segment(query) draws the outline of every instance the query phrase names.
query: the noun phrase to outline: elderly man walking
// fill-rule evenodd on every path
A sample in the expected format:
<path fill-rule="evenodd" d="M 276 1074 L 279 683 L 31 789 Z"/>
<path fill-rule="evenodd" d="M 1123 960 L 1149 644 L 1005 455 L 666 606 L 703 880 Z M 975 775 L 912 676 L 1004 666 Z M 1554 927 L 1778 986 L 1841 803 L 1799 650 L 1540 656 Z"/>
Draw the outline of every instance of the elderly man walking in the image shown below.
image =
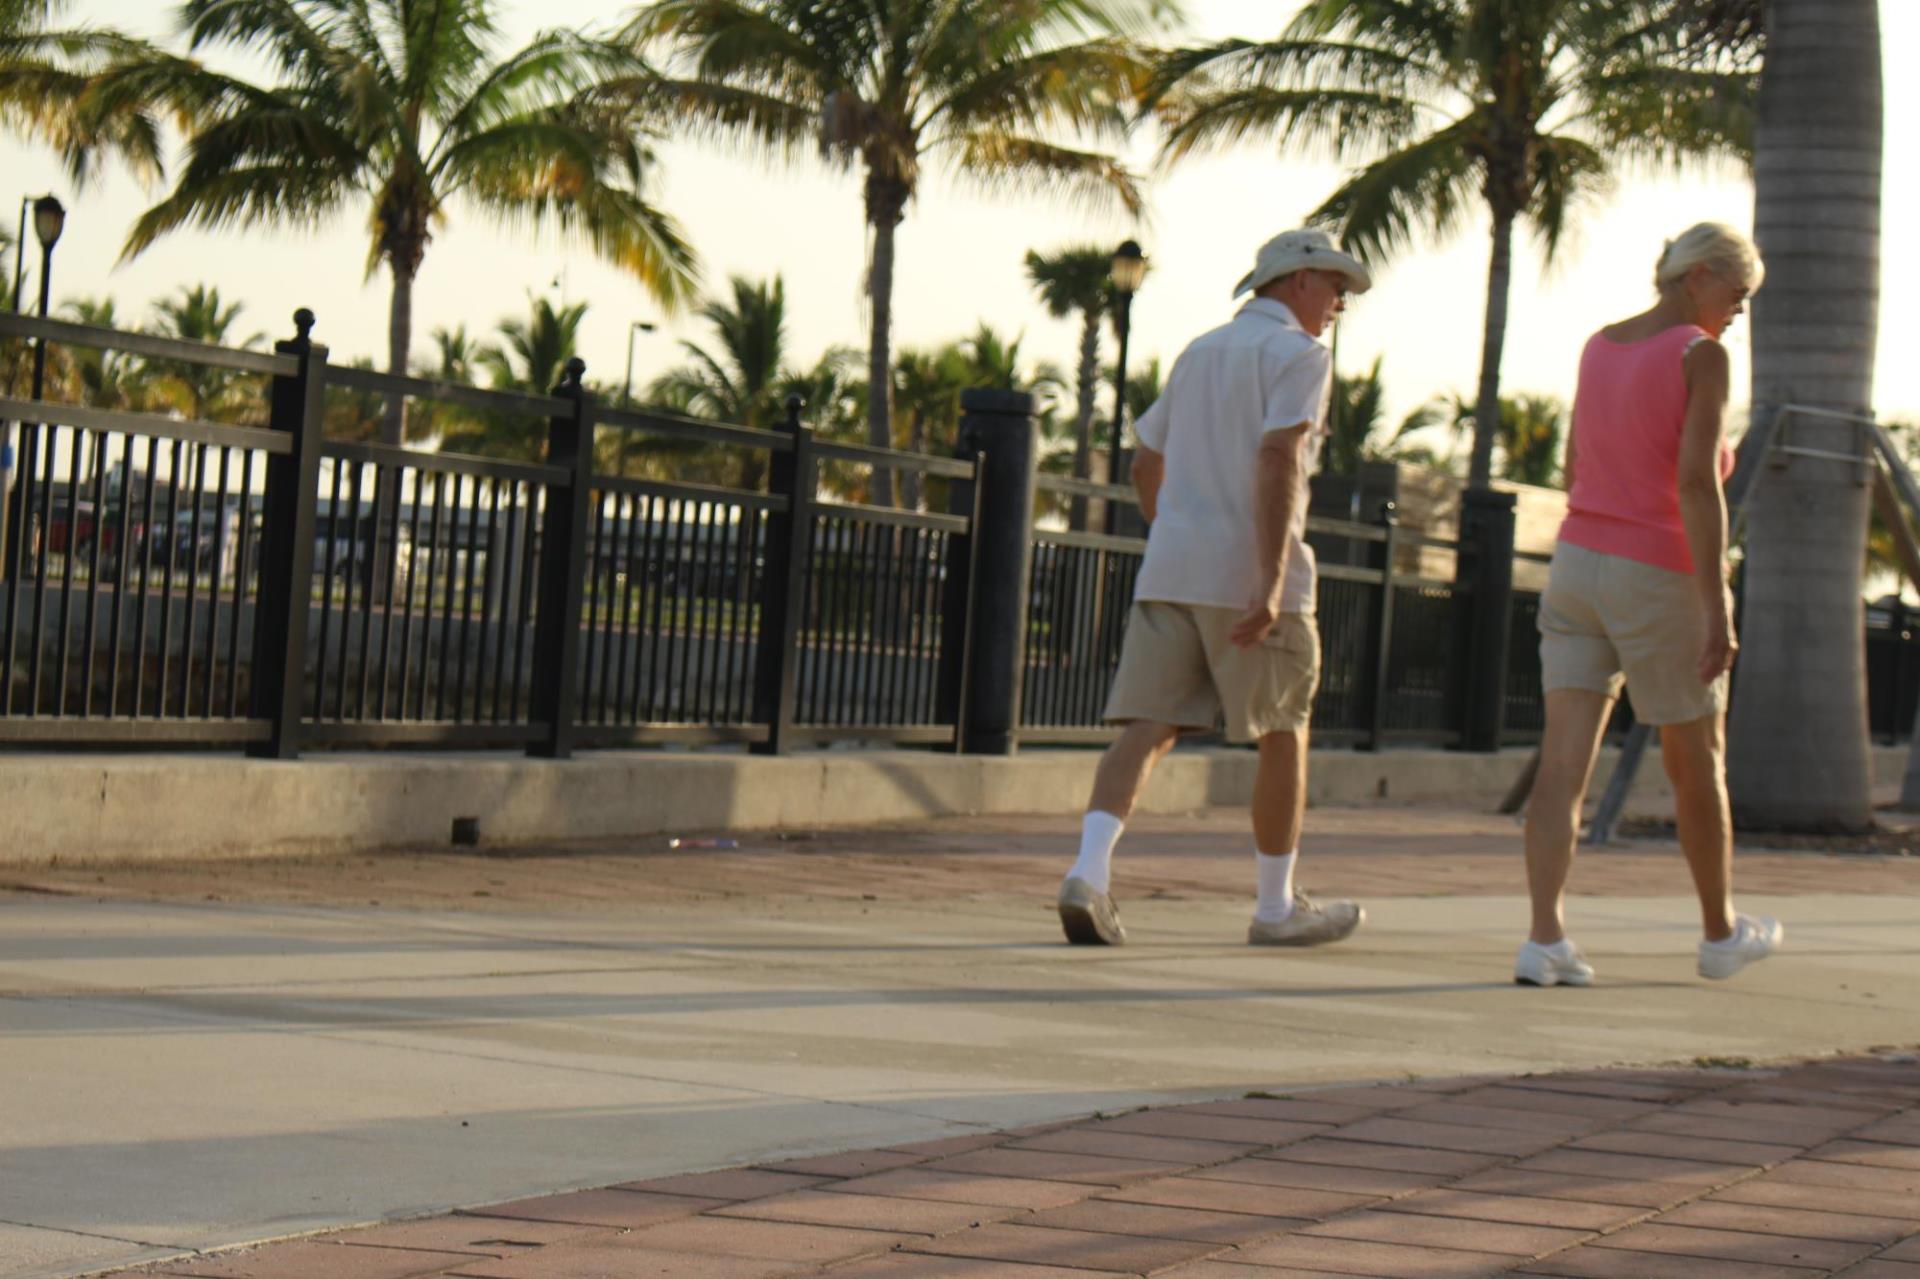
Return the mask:
<path fill-rule="evenodd" d="M 1368 270 L 1317 230 L 1293 230 L 1266 242 L 1233 295 L 1254 294 L 1228 323 L 1194 340 L 1174 364 L 1164 394 L 1139 421 L 1132 480 L 1150 531 L 1105 718 L 1126 725 L 1099 765 L 1075 863 L 1060 889 L 1057 909 L 1072 943 L 1118 945 L 1126 938 L 1110 893 L 1111 855 L 1143 785 L 1182 730 L 1208 730 L 1223 718 L 1229 742 L 1258 744 L 1259 762 L 1252 814 L 1259 896 L 1247 939 L 1254 945 L 1309 946 L 1340 940 L 1356 930 L 1365 915 L 1352 901 L 1316 902 L 1292 886 L 1305 805 L 1309 717 L 1319 674 L 1319 639 L 1314 620 L 1315 559 L 1304 539 L 1308 478 L 1319 461 L 1331 380 L 1331 355 L 1318 340 L 1351 294 L 1371 287 Z"/>

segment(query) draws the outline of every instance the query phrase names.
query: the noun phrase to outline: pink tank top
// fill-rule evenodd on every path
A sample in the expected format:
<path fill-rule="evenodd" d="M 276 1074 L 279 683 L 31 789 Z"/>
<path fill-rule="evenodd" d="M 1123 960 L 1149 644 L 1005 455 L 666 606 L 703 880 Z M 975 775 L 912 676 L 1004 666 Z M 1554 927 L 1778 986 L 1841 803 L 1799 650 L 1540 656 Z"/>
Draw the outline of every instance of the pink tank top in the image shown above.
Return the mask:
<path fill-rule="evenodd" d="M 1694 325 L 1681 325 L 1634 343 L 1619 343 L 1598 334 L 1589 339 L 1581 358 L 1572 427 L 1575 477 L 1559 538 L 1576 545 L 1688 575 L 1694 568 L 1678 504 L 1677 463 L 1688 396 L 1682 360 L 1695 341 L 1710 335 Z M 1733 469 L 1733 450 L 1722 441 L 1719 474 L 1723 484 Z"/>

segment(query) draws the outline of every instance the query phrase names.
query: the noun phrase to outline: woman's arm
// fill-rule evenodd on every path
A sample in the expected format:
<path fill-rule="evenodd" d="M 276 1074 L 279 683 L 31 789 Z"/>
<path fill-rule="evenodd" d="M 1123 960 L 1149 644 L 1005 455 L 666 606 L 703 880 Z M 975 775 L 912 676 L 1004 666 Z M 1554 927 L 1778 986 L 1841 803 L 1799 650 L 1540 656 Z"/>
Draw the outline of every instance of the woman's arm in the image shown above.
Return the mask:
<path fill-rule="evenodd" d="M 1701 339 L 1683 357 L 1689 397 L 1681 437 L 1677 473 L 1679 506 L 1694 566 L 1695 586 L 1707 619 L 1707 636 L 1697 669 L 1702 682 L 1710 682 L 1731 667 L 1737 649 L 1732 618 L 1732 602 L 1726 579 L 1727 515 L 1718 467 L 1730 381 L 1728 356 L 1723 345 L 1712 339 Z"/>

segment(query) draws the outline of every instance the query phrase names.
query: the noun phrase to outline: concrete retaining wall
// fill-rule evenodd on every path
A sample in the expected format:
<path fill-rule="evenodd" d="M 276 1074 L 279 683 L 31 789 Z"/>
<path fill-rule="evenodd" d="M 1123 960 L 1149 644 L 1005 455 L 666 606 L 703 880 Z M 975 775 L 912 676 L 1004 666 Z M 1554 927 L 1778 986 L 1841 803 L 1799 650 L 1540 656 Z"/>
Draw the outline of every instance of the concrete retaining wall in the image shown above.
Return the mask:
<path fill-rule="evenodd" d="M 0 864 L 240 855 L 257 856 L 447 844 L 454 818 L 478 817 L 484 843 L 496 845 L 707 830 L 750 830 L 854 825 L 963 814 L 1071 813 L 1082 806 L 1098 756 L 1093 750 L 1035 750 L 1012 757 L 970 757 L 926 752 L 829 750 L 778 758 L 723 753 L 603 752 L 562 763 L 496 755 L 398 754 L 323 755 L 290 764 L 210 755 L 0 756 Z M 1327 749 L 1313 756 L 1311 801 L 1320 805 L 1433 800 L 1492 808 L 1525 763 L 1524 751 L 1483 756 L 1423 749 L 1369 753 Z M 1248 750 L 1177 751 L 1158 771 L 1142 804 L 1148 811 L 1173 812 L 1247 801 L 1256 759 Z M 1656 758 L 1642 769 L 1631 810 L 1664 812 L 1668 791 Z M 1898 784 L 1904 750 L 1876 750 L 1878 781 Z"/>

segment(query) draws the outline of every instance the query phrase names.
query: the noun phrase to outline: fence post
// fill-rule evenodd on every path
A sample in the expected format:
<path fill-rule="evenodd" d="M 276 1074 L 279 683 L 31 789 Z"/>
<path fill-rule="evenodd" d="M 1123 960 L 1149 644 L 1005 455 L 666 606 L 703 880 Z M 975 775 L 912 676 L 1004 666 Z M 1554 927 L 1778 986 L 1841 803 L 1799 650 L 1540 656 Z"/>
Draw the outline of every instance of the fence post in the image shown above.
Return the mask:
<path fill-rule="evenodd" d="M 818 465 L 812 450 L 812 432 L 800 420 L 805 401 L 795 393 L 786 399 L 786 417 L 780 429 L 789 436 L 791 448 L 772 455 L 769 465 L 769 494 L 786 499 L 786 509 L 769 513 L 753 689 L 753 721 L 768 724 L 768 737 L 750 748 L 756 754 L 782 754 L 791 749 L 796 715 L 800 633 L 808 585 Z"/>
<path fill-rule="evenodd" d="M 1020 391 L 973 389 L 962 392 L 961 444 L 981 457 L 977 474 L 979 515 L 973 540 L 975 580 L 992 588 L 972 592 L 961 750 L 970 754 L 1013 754 L 1017 745 L 1029 605 L 1037 437 L 1032 396 Z"/>
<path fill-rule="evenodd" d="M 980 447 L 978 439 L 962 434 L 954 447 L 954 458 L 975 465 L 974 478 L 953 480 L 949 486 L 948 513 L 965 519 L 967 532 L 953 535 L 949 541 L 946 570 L 942 580 L 940 662 L 936 676 L 935 709 L 936 722 L 954 724 L 953 751 L 964 751 L 972 623 L 981 518 Z"/>
<path fill-rule="evenodd" d="M 1396 586 L 1394 576 L 1397 535 L 1397 512 L 1393 501 L 1383 501 L 1375 521 L 1383 533 L 1383 540 L 1367 543 L 1372 568 L 1381 574 L 1380 590 L 1369 611 L 1367 662 L 1362 668 L 1371 681 L 1366 702 L 1367 711 L 1365 749 L 1378 752 L 1383 746 Z"/>
<path fill-rule="evenodd" d="M 268 740 L 249 745 L 248 754 L 260 758 L 295 759 L 302 724 L 309 614 L 312 602 L 314 541 L 328 347 L 310 340 L 316 316 L 304 307 L 295 312 L 296 337 L 275 343 L 276 352 L 297 359 L 296 373 L 272 379 L 269 427 L 288 435 L 289 452 L 269 457 L 266 462 L 260 568 L 251 667 L 251 715 L 270 723 Z"/>
<path fill-rule="evenodd" d="M 1462 665 L 1464 684 L 1461 749 L 1478 752 L 1498 752 L 1504 728 L 1505 692 L 1510 636 L 1516 500 L 1514 494 L 1488 490 L 1468 490 L 1461 496 L 1460 541 L 1473 544 L 1473 554 L 1458 556 L 1456 582 L 1468 585 L 1468 615 L 1463 629 L 1467 646 Z"/>
<path fill-rule="evenodd" d="M 584 586 L 593 455 L 593 429 L 583 384 L 584 361 L 576 357 L 568 360 L 561 382 L 552 394 L 571 402 L 566 410 L 549 420 L 546 463 L 569 472 L 569 482 L 548 488 L 540 534 L 535 629 L 530 690 L 530 714 L 533 722 L 545 724 L 545 735 L 529 745 L 528 755 L 565 760 L 572 753 L 580 694 L 580 625 Z"/>

